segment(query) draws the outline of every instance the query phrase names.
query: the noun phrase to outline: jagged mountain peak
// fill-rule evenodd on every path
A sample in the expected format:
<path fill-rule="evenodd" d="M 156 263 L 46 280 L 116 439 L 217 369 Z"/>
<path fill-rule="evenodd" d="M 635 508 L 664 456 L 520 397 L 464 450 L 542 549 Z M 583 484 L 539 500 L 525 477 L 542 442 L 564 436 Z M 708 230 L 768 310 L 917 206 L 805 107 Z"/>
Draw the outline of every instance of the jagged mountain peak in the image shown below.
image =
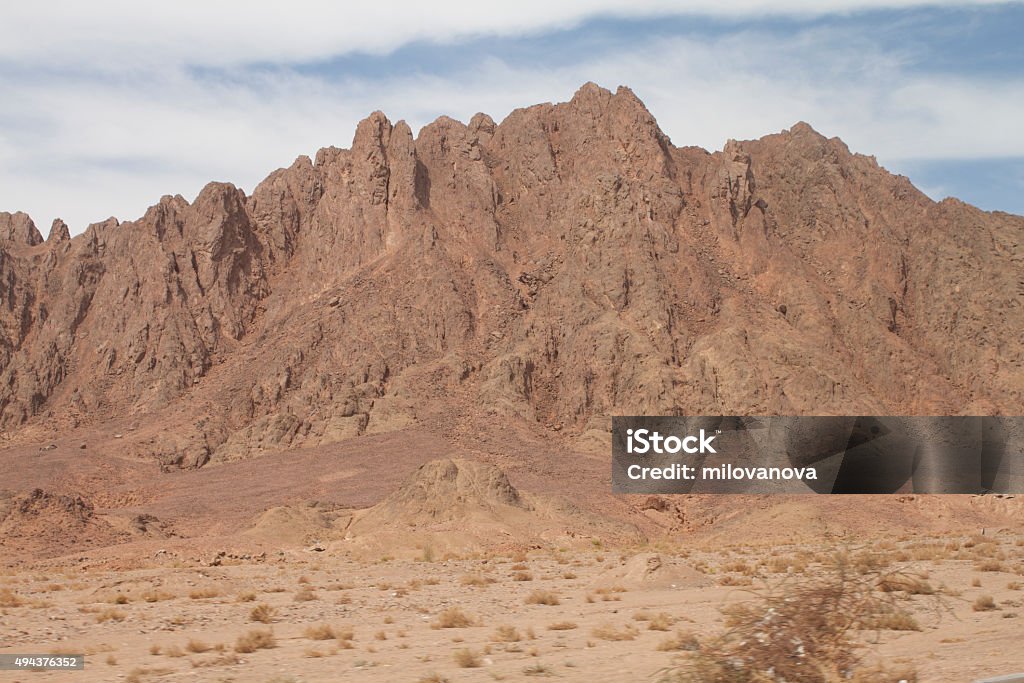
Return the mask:
<path fill-rule="evenodd" d="M 1019 266 L 1024 219 L 931 202 L 905 181 L 802 123 L 759 140 L 731 141 L 718 153 L 673 146 L 635 94 L 586 84 L 567 102 L 516 109 L 499 124 L 479 113 L 467 125 L 443 116 L 414 134 L 377 111 L 359 123 L 350 149 L 327 147 L 271 174 L 248 196 L 229 183 L 210 183 L 193 202 L 167 195 L 135 222 L 95 224 L 60 249 L 35 249 L 43 240 L 26 214 L 0 215 L 0 425 L 12 435 L 91 427 L 132 414 L 159 426 L 161 437 L 143 430 L 120 443 L 126 452 L 185 467 L 419 424 L 443 433 L 480 420 L 558 432 L 560 439 L 590 439 L 612 414 L 729 414 L 1018 412 L 1024 407 Z M 51 242 L 66 242 L 56 223 Z"/>

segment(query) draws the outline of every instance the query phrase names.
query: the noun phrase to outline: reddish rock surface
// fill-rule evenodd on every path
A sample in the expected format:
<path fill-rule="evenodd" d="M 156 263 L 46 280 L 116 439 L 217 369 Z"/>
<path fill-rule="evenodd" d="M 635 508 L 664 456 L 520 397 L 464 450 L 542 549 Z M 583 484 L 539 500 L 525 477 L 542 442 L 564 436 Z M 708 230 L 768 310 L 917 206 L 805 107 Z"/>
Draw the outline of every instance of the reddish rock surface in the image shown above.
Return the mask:
<path fill-rule="evenodd" d="M 189 467 L 416 425 L 473 445 L 512 426 L 568 442 L 598 436 L 612 414 L 1020 413 L 1024 407 L 1024 217 L 984 212 L 956 200 L 933 203 L 909 182 L 802 123 L 756 141 L 730 141 L 720 153 L 673 145 L 641 102 L 625 87 L 613 93 L 588 83 L 567 103 L 518 109 L 498 125 L 481 113 L 466 125 L 442 116 L 414 138 L 409 126 L 376 112 L 359 124 L 351 149 L 326 148 L 270 175 L 249 197 L 230 184 L 212 183 L 193 201 L 167 196 L 135 222 L 108 220 L 71 239 L 58 220 L 46 241 L 25 214 L 0 214 L 0 421 L 10 445 L 102 427 L 120 454 L 158 459 L 166 468 Z"/>

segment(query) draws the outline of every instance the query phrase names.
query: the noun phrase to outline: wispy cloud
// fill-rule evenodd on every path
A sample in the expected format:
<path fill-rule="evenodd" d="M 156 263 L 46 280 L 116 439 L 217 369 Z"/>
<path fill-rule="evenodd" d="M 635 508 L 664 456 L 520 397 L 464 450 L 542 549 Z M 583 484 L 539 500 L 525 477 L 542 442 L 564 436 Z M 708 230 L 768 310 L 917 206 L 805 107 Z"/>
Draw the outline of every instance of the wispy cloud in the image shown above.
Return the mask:
<path fill-rule="evenodd" d="M 295 63 L 356 51 L 387 52 L 412 41 L 449 42 L 480 35 L 515 35 L 570 28 L 595 17 L 637 18 L 682 15 L 748 18 L 783 15 L 814 16 L 882 9 L 1005 4 L 1006 0 L 729 0 L 632 0 L 626 4 L 618 0 L 523 0 L 480 6 L 449 0 L 430 2 L 399 0 L 386 3 L 341 3 L 330 0 L 293 0 L 274 9 L 238 0 L 179 0 L 173 3 L 126 3 L 119 0 L 56 0 L 46 3 L 8 3 L 2 11 L 5 39 L 0 44 L 0 58 L 55 64 L 81 64 L 83 60 L 120 69 L 150 64 L 185 63 L 236 65 L 259 61 Z"/>

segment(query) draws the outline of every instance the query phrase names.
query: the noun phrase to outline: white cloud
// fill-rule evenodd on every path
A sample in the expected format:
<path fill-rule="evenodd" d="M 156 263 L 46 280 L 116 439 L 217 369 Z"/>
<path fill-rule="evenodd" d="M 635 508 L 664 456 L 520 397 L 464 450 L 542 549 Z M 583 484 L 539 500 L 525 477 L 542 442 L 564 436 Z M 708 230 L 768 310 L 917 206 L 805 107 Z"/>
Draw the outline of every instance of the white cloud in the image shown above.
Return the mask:
<path fill-rule="evenodd" d="M 5 3 L 0 10 L 0 26 L 4 26 L 4 40 L 0 42 L 0 59 L 63 65 L 100 64 L 109 69 L 129 70 L 152 64 L 183 63 L 211 65 L 234 65 L 256 61 L 291 62 L 314 60 L 357 51 L 387 52 L 414 40 L 444 42 L 475 36 L 511 36 L 573 26 L 588 19 L 603 16 L 636 18 L 688 14 L 721 17 L 751 17 L 770 15 L 817 16 L 885 8 L 1003 4 L 1009 0 L 630 0 L 522 0 L 482 4 L 453 1 L 393 0 L 389 2 L 337 2 L 333 0 L 293 0 L 272 5 L 236 0 L 178 0 L 174 2 L 125 2 L 121 0 L 52 0 L 48 2 Z"/>

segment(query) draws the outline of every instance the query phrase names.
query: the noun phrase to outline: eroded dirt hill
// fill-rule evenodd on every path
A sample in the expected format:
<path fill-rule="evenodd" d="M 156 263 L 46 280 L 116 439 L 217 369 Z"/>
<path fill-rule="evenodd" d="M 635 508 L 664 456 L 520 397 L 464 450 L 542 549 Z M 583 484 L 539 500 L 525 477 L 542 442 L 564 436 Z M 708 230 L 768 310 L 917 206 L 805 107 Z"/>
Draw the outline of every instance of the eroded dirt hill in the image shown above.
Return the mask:
<path fill-rule="evenodd" d="M 934 203 L 907 181 L 802 124 L 755 141 L 729 142 L 721 152 L 673 146 L 641 102 L 625 87 L 613 93 L 588 83 L 567 103 L 518 109 L 499 124 L 478 113 L 467 125 L 442 117 L 413 136 L 409 126 L 376 113 L 359 124 L 351 149 L 326 148 L 273 173 L 248 196 L 230 184 L 212 183 L 193 201 L 167 196 L 137 221 L 97 223 L 73 239 L 58 220 L 45 241 L 25 214 L 0 214 L 0 425 L 12 442 L 126 419 L 142 425 L 118 442 L 119 452 L 157 458 L 167 467 L 189 467 L 421 424 L 457 439 L 514 424 L 574 439 L 605 428 L 610 414 L 958 414 L 1020 413 L 1024 407 L 1024 217 L 984 212 L 956 200 Z"/>

